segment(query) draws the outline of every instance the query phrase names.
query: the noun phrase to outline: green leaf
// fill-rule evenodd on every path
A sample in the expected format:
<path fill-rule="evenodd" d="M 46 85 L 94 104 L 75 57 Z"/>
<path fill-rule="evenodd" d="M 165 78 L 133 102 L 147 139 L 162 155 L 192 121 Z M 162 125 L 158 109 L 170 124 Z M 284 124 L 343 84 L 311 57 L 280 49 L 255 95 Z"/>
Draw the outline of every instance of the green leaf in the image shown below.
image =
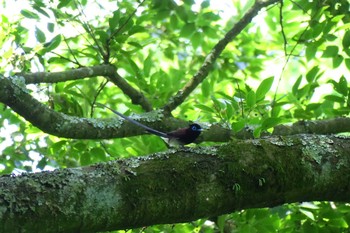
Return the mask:
<path fill-rule="evenodd" d="M 262 130 L 264 130 L 275 127 L 277 125 L 281 124 L 284 120 L 283 118 L 277 117 L 272 117 L 270 118 L 264 119 L 262 123 Z"/>
<path fill-rule="evenodd" d="M 133 41 L 130 41 L 126 43 L 140 49 L 144 47 L 139 43 Z"/>
<path fill-rule="evenodd" d="M 306 78 L 309 83 L 312 83 L 316 78 L 316 76 L 319 71 L 320 70 L 318 66 L 314 66 L 311 70 L 310 69 L 306 75 Z"/>
<path fill-rule="evenodd" d="M 305 55 L 307 60 L 309 61 L 315 58 L 315 57 L 317 50 L 318 47 L 313 45 L 308 45 L 306 48 Z"/>
<path fill-rule="evenodd" d="M 210 107 L 206 105 L 201 104 L 197 104 L 193 106 L 196 108 L 198 108 L 206 112 L 213 113 L 215 113 L 214 108 Z"/>
<path fill-rule="evenodd" d="M 96 33 L 95 34 L 97 38 L 101 43 L 101 44 L 105 44 L 107 41 L 109 37 L 106 31 L 102 30 L 98 30 L 94 32 Z"/>
<path fill-rule="evenodd" d="M 119 31 L 120 29 L 119 34 L 120 34 L 127 31 L 131 29 L 134 24 L 133 20 L 132 19 L 128 20 L 128 17 L 124 17 L 120 19 L 120 23 L 121 21 L 119 28 L 120 28 Z"/>
<path fill-rule="evenodd" d="M 306 209 L 311 209 L 313 210 L 320 209 L 320 207 L 311 202 L 302 202 L 299 206 Z"/>
<path fill-rule="evenodd" d="M 53 33 L 55 28 L 55 24 L 53 23 L 48 23 L 47 26 L 48 31 L 52 33 Z"/>
<path fill-rule="evenodd" d="M 292 88 L 292 94 L 295 96 L 297 96 L 298 91 L 300 84 L 302 80 L 302 77 L 301 74 L 294 84 Z"/>
<path fill-rule="evenodd" d="M 326 41 L 335 41 L 338 37 L 332 34 L 328 34 L 324 37 L 328 40 Z"/>
<path fill-rule="evenodd" d="M 180 37 L 183 37 L 190 38 L 193 33 L 194 33 L 196 29 L 194 24 L 193 23 L 189 23 L 185 25 L 182 29 L 180 33 Z"/>
<path fill-rule="evenodd" d="M 253 131 L 253 135 L 255 138 L 259 138 L 261 134 L 262 129 L 263 128 L 259 127 L 257 128 Z"/>
<path fill-rule="evenodd" d="M 96 160 L 99 161 L 105 161 L 106 159 L 106 154 L 104 150 L 100 148 L 97 147 L 93 148 L 92 148 L 90 153 L 93 157 L 95 162 Z"/>
<path fill-rule="evenodd" d="M 273 77 L 269 77 L 271 78 L 267 78 L 262 81 L 257 89 L 256 94 L 256 98 L 257 102 L 262 100 L 266 98 L 265 97 L 266 94 L 270 89 L 273 83 L 274 79 Z"/>
<path fill-rule="evenodd" d="M 84 153 L 82 153 L 80 157 L 80 162 L 82 166 L 85 166 L 91 164 L 91 154 L 86 152 Z"/>
<path fill-rule="evenodd" d="M 65 148 L 65 146 L 67 143 L 67 141 L 66 140 L 63 140 L 59 141 L 51 145 L 50 149 L 51 149 L 53 154 L 58 154 L 59 151 L 63 148 Z"/>
<path fill-rule="evenodd" d="M 201 45 L 202 41 L 202 33 L 196 32 L 192 35 L 191 40 L 191 42 L 194 49 L 196 49 Z"/>
<path fill-rule="evenodd" d="M 211 98 L 214 103 L 215 108 L 219 110 L 219 111 L 223 109 L 225 107 L 224 104 L 221 103 L 216 97 L 212 96 L 211 97 Z"/>
<path fill-rule="evenodd" d="M 128 35 L 132 35 L 137 33 L 146 32 L 147 32 L 146 28 L 142 26 L 136 25 L 132 27 L 131 27 L 129 31 L 128 30 Z"/>
<path fill-rule="evenodd" d="M 233 123 L 232 124 L 231 126 L 234 132 L 238 132 L 242 130 L 245 126 L 245 120 L 241 120 Z"/>
<path fill-rule="evenodd" d="M 252 90 L 248 92 L 246 100 L 247 106 L 249 108 L 255 107 L 254 106 L 256 103 L 256 95 L 254 91 Z"/>
<path fill-rule="evenodd" d="M 53 50 L 59 46 L 61 42 L 61 35 L 58 35 L 54 37 L 50 42 L 45 44 L 44 47 L 45 47 L 45 51 L 48 52 Z"/>
<path fill-rule="evenodd" d="M 348 58 L 345 59 L 345 64 L 348 70 L 350 70 L 350 59 Z"/>
<path fill-rule="evenodd" d="M 340 97 L 341 96 L 331 95 L 327 95 L 323 97 L 325 98 L 323 99 L 333 102 L 344 103 L 344 98 Z"/>
<path fill-rule="evenodd" d="M 24 17 L 32 19 L 39 19 L 39 16 L 35 13 L 25 9 L 20 11 L 22 12 L 21 13 Z"/>
<path fill-rule="evenodd" d="M 322 57 L 329 58 L 330 58 L 334 57 L 338 55 L 339 48 L 336 46 L 327 46 L 325 51 L 323 52 Z"/>
<path fill-rule="evenodd" d="M 145 77 L 149 77 L 150 76 L 150 72 L 152 67 L 153 62 L 152 59 L 152 53 L 149 53 L 146 59 L 144 60 L 143 65 L 143 67 L 144 65 L 143 70 Z"/>
<path fill-rule="evenodd" d="M 65 7 L 70 4 L 72 0 L 60 0 L 58 5 L 57 6 L 58 9 Z"/>
<path fill-rule="evenodd" d="M 337 91 L 344 96 L 347 96 L 348 94 L 348 86 L 346 78 L 343 76 L 342 76 L 339 81 L 339 83 Z"/>
<path fill-rule="evenodd" d="M 344 36 L 342 40 L 342 45 L 344 49 L 349 48 L 350 46 L 350 31 L 348 30 L 347 30 L 344 35 Z"/>
<path fill-rule="evenodd" d="M 121 11 L 117 10 L 113 12 L 113 16 L 112 17 L 108 19 L 110 31 L 114 31 L 118 25 L 119 23 L 120 16 L 120 12 Z"/>
<path fill-rule="evenodd" d="M 42 31 L 37 27 L 35 28 L 35 32 L 36 40 L 37 38 L 38 42 L 43 43 L 46 41 L 46 37 L 44 32 Z"/>
<path fill-rule="evenodd" d="M 204 8 L 202 9 L 207 8 L 210 6 L 210 1 L 208 0 L 204 0 L 201 4 L 201 8 Z"/>
<path fill-rule="evenodd" d="M 333 68 L 335 68 L 339 67 L 344 59 L 343 56 L 339 55 L 334 57 L 333 58 Z"/>
<path fill-rule="evenodd" d="M 128 57 L 127 60 L 129 64 L 131 69 L 130 71 L 134 71 L 133 72 L 134 75 L 138 75 L 139 73 L 139 69 L 137 65 L 132 59 Z"/>
<path fill-rule="evenodd" d="M 35 6 L 34 4 L 33 8 L 40 13 L 48 18 L 50 18 L 50 16 L 46 11 L 41 8 L 43 7 Z"/>
<path fill-rule="evenodd" d="M 177 18 L 176 14 L 172 14 L 170 17 L 170 24 L 172 28 L 176 30 L 178 26 L 179 22 L 178 21 L 178 16 Z"/>
<path fill-rule="evenodd" d="M 211 86 L 209 81 L 207 80 L 209 79 L 205 79 L 202 83 L 201 86 L 202 94 L 205 96 L 209 96 L 211 92 Z"/>
<path fill-rule="evenodd" d="M 302 209 L 299 209 L 300 212 L 310 219 L 314 221 L 315 221 L 315 219 L 314 214 L 310 211 Z"/>

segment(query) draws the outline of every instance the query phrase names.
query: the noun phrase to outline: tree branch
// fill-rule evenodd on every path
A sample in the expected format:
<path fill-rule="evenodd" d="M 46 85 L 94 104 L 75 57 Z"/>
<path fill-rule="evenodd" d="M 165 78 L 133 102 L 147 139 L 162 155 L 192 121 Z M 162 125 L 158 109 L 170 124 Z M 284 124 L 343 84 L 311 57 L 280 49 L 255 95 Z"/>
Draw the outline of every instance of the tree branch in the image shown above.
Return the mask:
<path fill-rule="evenodd" d="M 259 1 L 257 0 L 250 10 L 246 13 L 220 41 L 216 44 L 212 50 L 207 56 L 203 64 L 198 71 L 186 85 L 163 107 L 165 114 L 169 113 L 181 104 L 192 92 L 207 76 L 213 65 L 216 60 L 225 48 L 229 42 L 231 42 L 251 21 L 258 13 L 262 8 L 277 2 L 280 0 Z"/>
<path fill-rule="evenodd" d="M 334 134 L 344 132 L 350 132 L 350 118 L 340 117 L 338 118 L 325 120 L 305 121 L 299 121 L 289 126 L 287 125 L 279 125 L 274 128 L 273 135 L 285 135 L 302 134 L 300 133 L 307 134 Z"/>
<path fill-rule="evenodd" d="M 86 67 L 81 68 L 68 70 L 60 72 L 44 72 L 28 73 L 18 74 L 19 76 L 23 76 L 25 79 L 25 84 L 51 83 L 55 83 L 82 79 L 92 77 L 103 76 L 107 76 L 115 72 L 114 66 L 110 65 L 96 65 L 98 66 Z"/>
<path fill-rule="evenodd" d="M 75 69 L 59 72 L 46 72 L 28 73 L 18 74 L 24 77 L 26 84 L 47 83 L 54 83 L 82 79 L 84 78 L 102 76 L 109 77 L 110 81 L 116 85 L 131 99 L 133 104 L 137 104 L 141 106 L 145 111 L 152 111 L 152 106 L 144 95 L 129 84 L 118 74 L 116 68 L 112 65 L 99 65 L 90 67 L 86 67 Z"/>
<path fill-rule="evenodd" d="M 141 128 L 132 124 L 119 119 L 118 120 L 112 119 L 91 119 L 65 115 L 65 114 L 54 111 L 38 101 L 25 91 L 24 79 L 21 87 L 20 83 L 21 79 L 17 77 L 18 78 L 0 78 L 0 101 L 11 108 L 20 115 L 35 126 L 42 130 L 43 132 L 61 137 L 80 139 L 102 139 L 128 137 L 132 136 L 145 134 L 145 131 Z M 163 131 L 169 131 L 187 125 L 187 122 L 170 117 L 166 117 L 160 112 L 152 112 L 150 113 L 138 118 L 140 122 L 156 129 Z"/>
<path fill-rule="evenodd" d="M 145 134 L 143 129 L 128 122 L 118 119 L 98 119 L 80 118 L 59 113 L 42 104 L 34 98 L 13 79 L 9 78 L 0 78 L 0 101 L 11 108 L 28 121 L 46 133 L 66 138 L 85 139 L 104 139 L 128 137 Z M 284 125 L 276 126 L 273 133 L 275 135 L 288 135 L 305 133 L 322 134 L 332 134 L 350 131 L 350 118 L 335 118 L 337 119 L 318 121 L 303 121 L 295 123 L 291 126 Z M 178 128 L 187 126 L 188 122 L 171 117 L 166 116 L 160 112 L 153 111 L 138 117 L 138 121 L 151 127 L 161 131 L 167 132 Z M 228 142 L 232 137 L 239 138 L 252 138 L 251 132 L 241 131 L 243 132 L 234 133 L 218 124 L 212 124 L 201 136 L 197 141 Z"/>
<path fill-rule="evenodd" d="M 238 141 L 216 147 L 200 148 L 183 148 L 149 156 L 108 162 L 87 167 L 13 176 L 0 176 L 0 232 L 93 232 L 132 228 L 156 224 L 186 222 L 205 217 L 215 216 L 247 208 L 270 207 L 286 203 L 317 200 L 340 201 L 350 201 L 349 173 L 350 161 L 350 139 L 331 136 L 300 135 L 288 137 L 275 137 L 264 139 Z"/>

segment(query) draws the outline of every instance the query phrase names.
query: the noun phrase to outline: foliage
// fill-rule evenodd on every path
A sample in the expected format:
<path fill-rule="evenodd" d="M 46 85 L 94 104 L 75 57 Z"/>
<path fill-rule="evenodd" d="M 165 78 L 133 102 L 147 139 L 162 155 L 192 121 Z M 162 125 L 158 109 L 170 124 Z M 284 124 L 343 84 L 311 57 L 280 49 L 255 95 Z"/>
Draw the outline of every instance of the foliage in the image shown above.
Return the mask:
<path fill-rule="evenodd" d="M 0 73 L 9 76 L 38 71 L 53 72 L 108 63 L 115 65 L 122 76 L 131 86 L 143 93 L 155 109 L 163 107 L 196 73 L 213 47 L 242 16 L 254 1 L 233 1 L 235 13 L 226 20 L 224 12 L 214 10 L 215 1 L 171 1 L 87 1 L 83 0 L 41 1 L 34 0 L 22 5 L 18 14 L 4 12 L 1 17 L 0 44 L 1 62 Z M 350 69 L 349 1 L 309 1 L 305 0 L 291 1 L 286 0 L 266 9 L 227 46 L 204 81 L 172 114 L 182 119 L 212 123 L 219 122 L 236 132 L 247 126 L 253 127 L 255 137 L 279 124 L 301 120 L 323 119 L 348 115 L 350 110 L 350 94 L 347 74 Z M 158 137 L 146 136 L 99 141 L 60 138 L 42 133 L 8 108 L 4 107 L 0 109 L 1 132 L 0 137 L 1 146 L 0 167 L 2 175 L 15 172 L 82 166 L 129 156 L 138 156 L 165 150 L 165 146 Z M 225 226 L 240 232 L 280 232 L 341 231 L 349 226 L 349 205 L 318 202 L 287 205 L 270 209 L 251 209 L 219 217 L 215 220 L 199 220 L 192 223 L 149 227 L 141 230 L 148 232 L 189 232 L 193 231 L 214 232 L 224 232 Z M 99 118 L 114 117 L 109 111 L 93 108 L 96 102 L 107 103 L 126 114 L 143 113 L 142 107 L 132 104 L 122 91 L 102 77 L 48 84 L 44 83 L 28 86 L 32 95 L 55 110 L 69 115 Z M 4 7 L 8 9 L 12 3 L 3 2 Z"/>

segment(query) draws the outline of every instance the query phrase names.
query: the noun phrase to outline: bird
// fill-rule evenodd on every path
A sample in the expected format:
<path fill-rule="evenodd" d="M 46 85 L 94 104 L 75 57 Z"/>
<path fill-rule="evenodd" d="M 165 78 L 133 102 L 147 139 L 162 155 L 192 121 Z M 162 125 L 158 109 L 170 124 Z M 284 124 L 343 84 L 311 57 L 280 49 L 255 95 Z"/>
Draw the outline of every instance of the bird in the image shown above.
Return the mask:
<path fill-rule="evenodd" d="M 119 112 L 103 104 L 99 103 L 97 104 L 99 105 L 107 109 L 108 109 L 120 117 L 144 129 L 148 132 L 155 135 L 159 136 L 165 140 L 169 146 L 181 146 L 189 144 L 195 141 L 203 130 L 199 124 L 195 123 L 190 124 L 188 127 L 184 128 L 177 129 L 177 130 L 166 133 L 156 130 L 136 121 L 130 117 L 126 116 Z"/>

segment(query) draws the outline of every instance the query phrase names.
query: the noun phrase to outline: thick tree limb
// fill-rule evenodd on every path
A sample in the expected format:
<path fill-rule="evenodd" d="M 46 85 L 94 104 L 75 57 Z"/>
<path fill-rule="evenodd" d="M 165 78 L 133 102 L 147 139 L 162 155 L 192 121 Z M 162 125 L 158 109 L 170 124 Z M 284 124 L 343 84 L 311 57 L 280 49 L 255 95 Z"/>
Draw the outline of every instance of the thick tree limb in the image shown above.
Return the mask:
<path fill-rule="evenodd" d="M 220 215 L 245 208 L 277 206 L 284 203 L 321 200 L 338 201 L 350 201 L 349 171 L 350 163 L 350 138 L 344 138 L 309 135 L 297 135 L 289 137 L 274 137 L 265 139 L 238 141 L 216 147 L 170 150 L 165 153 L 125 160 L 115 161 L 83 168 L 67 169 L 17 176 L 0 176 L 0 232 L 92 232 L 131 228 L 164 223 L 188 222 L 200 218 Z"/>
<path fill-rule="evenodd" d="M 132 124 L 121 120 L 80 118 L 59 113 L 42 104 L 26 92 L 24 82 L 22 87 L 16 83 L 19 79 L 0 78 L 0 101 L 10 107 L 16 112 L 32 124 L 46 133 L 66 138 L 85 139 L 105 139 L 127 137 L 145 134 L 143 129 Z M 304 133 L 327 134 L 346 132 L 350 131 L 350 118 L 336 118 L 336 119 L 321 121 L 305 121 L 297 123 L 292 126 L 277 126 L 273 133 L 276 135 L 287 135 Z M 138 118 L 140 122 L 161 131 L 167 132 L 178 128 L 187 126 L 188 122 L 171 117 L 165 116 L 160 112 L 151 112 Z M 253 136 L 248 132 L 244 132 L 234 133 L 218 124 L 214 124 L 207 130 L 203 133 L 197 142 L 203 141 L 224 142 L 229 141 L 231 137 L 240 138 L 249 138 Z"/>
<path fill-rule="evenodd" d="M 99 119 L 81 118 L 73 116 L 69 116 L 55 111 L 42 104 L 26 92 L 24 80 L 22 84 L 20 78 L 0 78 L 0 102 L 1 102 L 10 107 L 16 112 L 32 124 L 46 133 L 61 137 L 80 139 L 102 139 L 128 137 L 138 135 L 145 134 L 145 131 L 141 128 L 132 124 L 119 119 Z M 137 119 L 142 123 L 159 130 L 167 132 L 187 125 L 187 122 L 170 117 L 166 117 L 160 112 L 151 112 Z"/>
<path fill-rule="evenodd" d="M 203 64 L 198 71 L 192 78 L 185 86 L 185 87 L 178 92 L 163 108 L 166 113 L 170 112 L 180 105 L 201 82 L 206 78 L 214 63 L 219 56 L 228 44 L 245 28 L 258 13 L 261 9 L 265 7 L 275 3 L 280 0 L 270 0 L 268 1 L 256 1 L 254 5 L 248 11 L 233 27 L 230 31 L 226 33 L 225 37 L 218 42 L 207 56 Z"/>

